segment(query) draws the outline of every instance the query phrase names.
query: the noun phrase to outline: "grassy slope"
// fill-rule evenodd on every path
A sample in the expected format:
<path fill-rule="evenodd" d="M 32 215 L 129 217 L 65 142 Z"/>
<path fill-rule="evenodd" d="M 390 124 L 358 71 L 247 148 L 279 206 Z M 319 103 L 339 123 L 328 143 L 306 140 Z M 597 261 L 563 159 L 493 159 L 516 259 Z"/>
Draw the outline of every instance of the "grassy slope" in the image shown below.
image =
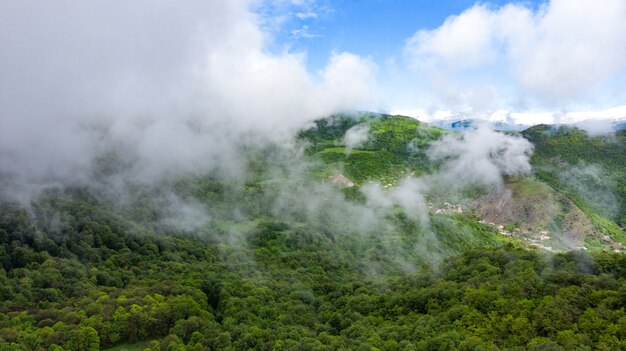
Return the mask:
<path fill-rule="evenodd" d="M 504 207 L 500 199 L 494 200 L 488 196 L 480 199 L 475 204 L 478 208 L 478 214 L 489 222 L 511 226 L 522 226 L 531 234 L 546 230 L 556 239 L 549 244 L 563 250 L 584 245 L 592 249 L 619 249 L 618 242 L 626 242 L 626 237 L 617 224 L 625 219 L 624 194 L 626 178 L 624 139 L 624 132 L 612 138 L 590 138 L 580 130 L 563 129 L 556 131 L 550 128 L 538 126 L 525 131 L 523 135 L 536 145 L 536 153 L 531 160 L 537 172 L 537 178 L 508 179 L 506 185 L 513 195 Z M 387 185 L 394 185 L 398 179 L 410 173 L 418 174 L 431 172 L 434 166 L 427 158 L 424 152 L 432 141 L 440 138 L 445 131 L 425 125 L 413 119 L 400 116 L 376 115 L 363 115 L 359 117 L 346 117 L 338 116 L 318 121 L 316 127 L 302 132 L 300 137 L 311 143 L 307 153 L 324 161 L 327 167 L 319 173 L 322 177 L 341 172 L 358 185 L 368 180 L 377 180 Z M 601 170 L 611 178 L 608 182 L 610 192 L 617 195 L 619 206 L 608 216 L 601 203 L 591 203 L 566 184 L 572 179 L 560 179 L 557 172 L 564 166 L 584 163 L 601 164 Z M 369 125 L 370 137 L 368 142 L 356 149 L 349 150 L 341 143 L 346 130 L 356 125 Z M 608 242 L 601 239 L 607 234 L 613 239 Z M 587 187 L 586 183 L 579 181 L 578 187 Z"/>
<path fill-rule="evenodd" d="M 432 141 L 440 138 L 441 134 L 446 132 L 438 128 L 431 127 L 411 118 L 399 116 L 381 115 L 364 115 L 360 117 L 348 117 L 336 116 L 330 119 L 324 119 L 317 122 L 315 128 L 301 132 L 300 138 L 311 143 L 308 153 L 325 161 L 328 166 L 322 174 L 330 174 L 341 170 L 345 175 L 356 183 L 361 184 L 369 179 L 382 181 L 389 184 L 393 184 L 401 177 L 410 172 L 419 174 L 430 171 L 431 166 L 424 152 L 427 145 Z M 360 147 L 348 151 L 342 143 L 342 139 L 346 131 L 356 125 L 365 125 L 369 126 L 370 136 L 369 141 Z"/>
<path fill-rule="evenodd" d="M 317 121 L 315 127 L 301 133 L 300 138 L 309 142 L 308 154 L 323 161 L 325 167 L 320 174 L 324 177 L 340 171 L 357 185 L 357 189 L 346 189 L 348 195 L 358 193 L 358 186 L 369 180 L 379 181 L 387 186 L 393 186 L 400 179 L 410 174 L 421 174 L 431 172 L 435 166 L 428 159 L 425 152 L 431 142 L 440 138 L 446 131 L 422 123 L 412 118 L 401 116 L 379 115 L 364 115 L 357 117 L 335 116 L 331 118 Z M 466 214 L 464 215 L 431 215 L 430 220 L 437 239 L 437 244 L 429 250 L 447 255 L 453 255 L 475 247 L 492 247 L 517 241 L 497 235 L 494 229 L 477 223 L 479 219 Z M 349 150 L 341 143 L 345 132 L 356 125 L 368 125 L 370 136 L 368 141 L 358 148 Z"/>
<path fill-rule="evenodd" d="M 587 135 L 584 131 L 575 128 L 540 125 L 524 131 L 523 135 L 535 145 L 535 152 L 531 161 L 536 170 L 536 176 L 567 196 L 593 221 L 594 225 L 613 238 L 623 242 L 626 238 L 624 231 L 620 226 L 624 227 L 626 220 L 626 131 L 619 131 L 615 135 L 592 137 Z M 608 194 L 609 198 L 596 196 L 599 194 Z M 606 206 L 609 199 L 611 206 Z"/>

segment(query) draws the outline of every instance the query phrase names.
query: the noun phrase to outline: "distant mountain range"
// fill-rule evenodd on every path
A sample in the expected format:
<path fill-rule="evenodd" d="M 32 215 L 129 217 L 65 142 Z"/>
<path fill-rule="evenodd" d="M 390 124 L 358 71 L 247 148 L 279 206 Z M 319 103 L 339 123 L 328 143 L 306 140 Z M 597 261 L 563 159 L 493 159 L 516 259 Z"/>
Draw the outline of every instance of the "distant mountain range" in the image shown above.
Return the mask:
<path fill-rule="evenodd" d="M 487 120 L 477 119 L 463 119 L 451 121 L 449 120 L 444 120 L 434 121 L 429 124 L 447 130 L 452 130 L 459 131 L 469 129 L 476 126 L 478 124 L 488 124 L 492 126 L 495 130 L 502 131 L 521 131 L 531 127 L 531 125 L 513 124 L 508 123 L 499 121 L 493 122 Z"/>
<path fill-rule="evenodd" d="M 509 123 L 501 121 L 492 121 L 485 119 L 481 119 L 467 118 L 469 119 L 447 120 L 449 119 L 431 121 L 430 124 L 437 127 L 447 130 L 461 131 L 472 128 L 479 124 L 487 124 L 492 126 L 494 130 L 503 131 L 523 131 L 537 124 L 521 124 Z M 588 129 L 584 127 L 595 123 L 605 125 L 603 124 L 608 124 L 607 129 L 615 131 L 622 130 L 626 130 L 626 118 L 622 119 L 609 121 L 591 119 L 573 123 L 565 123 L 562 125 L 570 125 L 580 127 L 583 129 Z"/>
<path fill-rule="evenodd" d="M 450 111 L 430 111 L 418 109 L 414 110 L 394 110 L 391 114 L 411 117 L 446 130 L 462 130 L 470 128 L 478 123 L 484 123 L 492 125 L 496 130 L 505 131 L 521 131 L 533 126 L 541 124 L 562 125 L 570 125 L 586 130 L 592 134 L 597 135 L 605 132 L 626 129 L 626 105 L 602 110 L 596 110 L 572 112 L 514 112 L 509 110 L 483 111 L 472 110 Z"/>

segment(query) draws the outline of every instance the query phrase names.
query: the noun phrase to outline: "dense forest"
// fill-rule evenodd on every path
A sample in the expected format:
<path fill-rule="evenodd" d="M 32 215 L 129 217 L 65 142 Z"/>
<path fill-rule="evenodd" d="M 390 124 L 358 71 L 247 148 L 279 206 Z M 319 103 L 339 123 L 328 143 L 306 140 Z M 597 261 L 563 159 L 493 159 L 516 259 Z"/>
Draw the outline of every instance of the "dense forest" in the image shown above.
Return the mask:
<path fill-rule="evenodd" d="M 573 252 L 553 255 L 504 245 L 498 248 L 469 250 L 460 255 L 410 271 L 392 270 L 372 273 L 358 263 L 360 252 L 351 249 L 352 242 L 339 242 L 309 230 L 274 221 L 259 222 L 237 247 L 193 238 L 136 233 L 130 224 L 75 194 L 56 194 L 50 204 L 62 209 L 67 221 L 58 236 L 42 234 L 23 211 L 4 207 L 1 225 L 2 250 L 0 335 L 4 341 L 1 350 L 95 350 L 121 344 L 148 350 L 255 350 L 471 350 L 526 349 L 531 350 L 626 349 L 626 256 L 620 254 Z M 370 252 L 385 261 L 385 252 Z"/>
<path fill-rule="evenodd" d="M 597 136 L 590 136 L 582 130 L 565 126 L 558 128 L 545 125 L 539 125 L 524 131 L 523 135 L 535 145 L 537 150 L 533 157 L 538 176 L 554 187 L 564 192 L 578 204 L 585 211 L 610 219 L 622 227 L 626 225 L 626 160 L 626 128 L 613 133 Z M 601 218 L 596 221 L 601 225 Z"/>
<path fill-rule="evenodd" d="M 469 186 L 460 190 L 459 205 L 439 208 L 443 191 L 426 191 L 424 203 L 429 204 L 422 217 L 413 214 L 421 210 L 398 203 L 388 207 L 371 205 L 372 183 L 381 184 L 382 194 L 406 186 L 403 177 L 433 174 L 445 168 L 447 159 L 435 161 L 428 153 L 429 144 L 451 133 L 403 117 L 363 115 L 355 117 L 336 116 L 316 122 L 315 127 L 300 132 L 302 155 L 285 155 L 274 146 L 249 152 L 248 175 L 242 182 L 213 175 L 194 175 L 148 188 L 130 188 L 131 201 L 119 202 L 86 185 L 47 189 L 27 205 L 3 200 L 0 210 L 0 351 L 17 350 L 406 350 L 626 350 L 626 254 L 613 252 L 599 236 L 607 236 L 614 247 L 623 237 L 624 192 L 620 192 L 624 167 L 623 133 L 611 140 L 599 141 L 577 130 L 537 127 L 523 133 L 534 144 L 533 173 L 522 180 L 517 176 L 504 176 L 507 188 L 548 186 L 561 206 L 570 198 L 583 216 L 595 226 L 588 238 L 580 238 L 590 249 L 544 251 L 516 233 L 521 223 L 486 223 L 471 206 L 488 194 L 486 189 Z M 555 157 L 578 168 L 583 161 L 614 177 L 614 181 L 596 187 L 612 190 L 617 208 L 608 212 L 569 178 L 557 178 L 549 166 Z M 161 200 L 171 192 L 187 202 L 206 205 L 209 220 L 193 215 L 202 225 L 182 226 Z M 369 133 L 361 144 L 352 145 L 344 139 L 349 129 L 365 124 Z M 103 170 L 116 161 L 113 157 L 101 160 Z M 580 140 L 580 149 L 561 139 Z M 551 235 L 564 238 L 553 225 Z"/>

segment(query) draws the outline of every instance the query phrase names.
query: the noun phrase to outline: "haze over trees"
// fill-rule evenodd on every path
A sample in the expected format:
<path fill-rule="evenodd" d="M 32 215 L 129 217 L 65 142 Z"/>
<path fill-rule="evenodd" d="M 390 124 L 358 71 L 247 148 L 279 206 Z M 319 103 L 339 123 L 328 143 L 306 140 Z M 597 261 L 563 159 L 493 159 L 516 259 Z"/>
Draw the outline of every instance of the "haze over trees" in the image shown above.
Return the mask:
<path fill-rule="evenodd" d="M 563 189 L 557 187 L 577 184 L 570 182 L 553 183 L 549 175 L 509 175 L 495 182 L 457 184 L 443 189 L 438 172 L 460 168 L 449 164 L 467 156 L 479 163 L 479 151 L 437 158 L 428 151 L 455 143 L 472 145 L 472 135 L 446 132 L 404 117 L 365 115 L 358 117 L 333 116 L 298 134 L 305 151 L 294 154 L 277 146 L 248 150 L 247 179 L 235 180 L 218 176 L 190 176 L 148 187 L 130 188 L 126 200 L 108 198 L 102 189 L 83 187 L 48 188 L 27 207 L 14 202 L 3 202 L 0 220 L 0 298 L 0 335 L 3 350 L 98 350 L 120 345 L 129 349 L 166 350 L 293 350 L 378 349 L 382 350 L 569 349 L 619 349 L 625 347 L 626 255 L 601 250 L 624 239 L 617 217 L 600 211 L 575 187 Z M 589 249 L 571 251 L 569 232 L 544 224 L 505 223 L 511 235 L 486 222 L 471 208 L 488 194 L 514 191 L 513 204 L 524 199 L 539 184 L 575 200 L 571 205 L 583 208 L 577 223 L 589 222 L 594 227 L 579 241 Z M 549 230 L 555 253 L 537 248 L 517 229 Z M 533 165 L 547 167 L 552 156 L 566 161 L 571 155 L 535 143 Z M 356 125 L 366 126 L 369 137 L 357 147 L 343 148 L 344 134 Z M 543 129 L 543 143 L 555 143 L 578 130 Z M 622 167 L 617 153 L 605 160 L 594 159 L 596 167 L 616 172 Z M 487 147 L 487 161 L 505 162 L 506 147 L 493 158 Z M 115 168 L 119 160 L 111 156 L 100 169 Z M 339 171 L 350 183 L 332 181 Z M 443 199 L 459 203 L 448 211 Z M 583 137 L 582 142 L 595 142 L 595 138 Z M 522 137 L 502 135 L 503 140 Z M 613 243 L 601 240 L 608 234 Z"/>
<path fill-rule="evenodd" d="M 0 351 L 364 350 L 369 351 L 453 350 L 626 350 L 626 89 L 626 1 L 563 0 L 479 3 L 452 2 L 299 0 L 168 0 L 44 1 L 0 1 Z"/>

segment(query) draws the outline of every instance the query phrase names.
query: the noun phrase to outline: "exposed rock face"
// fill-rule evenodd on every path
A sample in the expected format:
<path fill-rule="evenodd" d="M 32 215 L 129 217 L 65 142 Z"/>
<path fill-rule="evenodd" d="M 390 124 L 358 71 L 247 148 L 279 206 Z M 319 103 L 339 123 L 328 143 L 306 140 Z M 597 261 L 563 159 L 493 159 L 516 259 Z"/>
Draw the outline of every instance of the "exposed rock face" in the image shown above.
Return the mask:
<path fill-rule="evenodd" d="M 490 194 L 478 199 L 475 203 L 476 210 L 485 221 L 500 224 L 518 223 L 522 225 L 524 229 L 533 229 L 547 224 L 558 214 L 560 209 L 558 205 L 550 193 L 543 194 L 543 196 L 535 196 L 523 198 L 512 190 L 507 188 L 499 192 Z"/>
<path fill-rule="evenodd" d="M 487 195 L 474 202 L 474 206 L 478 215 L 485 221 L 498 225 L 517 224 L 523 233 L 536 233 L 543 233 L 546 229 L 555 234 L 555 238 L 565 247 L 572 249 L 584 244 L 586 237 L 590 235 L 600 236 L 599 232 L 594 227 L 590 219 L 567 197 L 555 191 L 544 183 L 534 180 L 524 180 L 507 183 L 505 190 Z"/>

